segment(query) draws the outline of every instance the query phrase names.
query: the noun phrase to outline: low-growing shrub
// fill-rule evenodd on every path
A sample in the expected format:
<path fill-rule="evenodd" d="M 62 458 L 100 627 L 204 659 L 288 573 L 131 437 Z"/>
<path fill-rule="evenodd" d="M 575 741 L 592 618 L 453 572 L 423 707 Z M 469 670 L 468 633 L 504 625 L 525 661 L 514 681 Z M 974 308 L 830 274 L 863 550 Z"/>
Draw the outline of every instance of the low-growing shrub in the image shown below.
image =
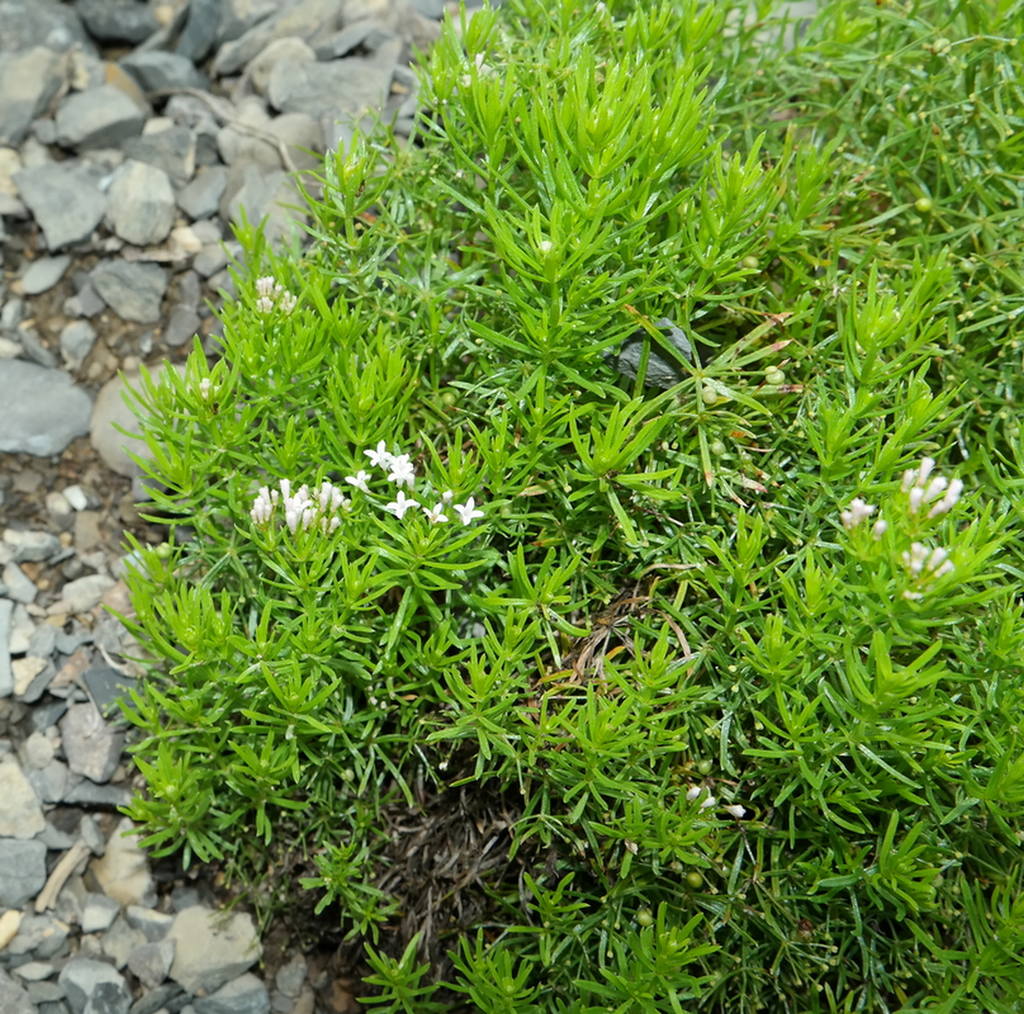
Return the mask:
<path fill-rule="evenodd" d="M 384 128 L 330 157 L 310 203 L 313 241 L 306 253 L 273 253 L 252 230 L 214 364 L 196 347 L 183 378 L 170 371 L 140 392 L 153 510 L 175 536 L 160 547 L 133 546 L 131 627 L 147 654 L 149 675 L 124 712 L 140 732 L 134 751 L 148 788 L 129 808 L 154 852 L 223 863 L 250 886 L 284 865 L 341 929 L 367 1005 L 386 1011 L 1015 1011 L 1024 987 L 1022 648 L 1021 431 L 1006 410 L 1019 382 L 1021 113 L 1015 39 L 1024 35 L 1022 5 L 991 0 L 829 3 L 791 51 L 764 2 L 753 17 L 736 4 L 516 1 L 448 25 L 425 66 L 420 133 L 403 147 Z"/>

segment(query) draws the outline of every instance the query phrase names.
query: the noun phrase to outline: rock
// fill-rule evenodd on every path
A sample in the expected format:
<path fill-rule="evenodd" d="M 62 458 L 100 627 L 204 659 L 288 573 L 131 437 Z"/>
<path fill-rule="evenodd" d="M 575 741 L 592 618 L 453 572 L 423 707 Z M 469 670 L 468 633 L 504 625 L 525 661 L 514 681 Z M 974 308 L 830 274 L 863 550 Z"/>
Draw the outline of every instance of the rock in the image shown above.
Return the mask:
<path fill-rule="evenodd" d="M 154 323 L 160 320 L 161 302 L 168 282 L 167 273 L 154 264 L 122 261 L 103 261 L 92 270 L 92 279 L 98 293 L 119 316 L 126 320 L 141 323 Z"/>
<path fill-rule="evenodd" d="M 20 985 L 5 971 L 0 968 L 0 1010 L 5 1014 L 35 1014 L 38 1009 L 27 991 Z"/>
<path fill-rule="evenodd" d="M 109 191 L 107 216 L 115 233 L 127 242 L 140 246 L 157 244 L 166 238 L 174 222 L 175 210 L 174 193 L 166 173 L 153 165 L 129 159 L 116 170 Z"/>
<path fill-rule="evenodd" d="M 275 15 L 249 29 L 239 39 L 221 45 L 213 64 L 213 73 L 218 76 L 229 75 L 239 70 L 266 48 L 274 40 L 291 36 L 308 40 L 324 32 L 329 32 L 339 27 L 341 0 L 300 0 L 295 5 L 281 9 L 280 4 Z"/>
<path fill-rule="evenodd" d="M 185 305 L 177 305 L 172 310 L 165 325 L 163 334 L 164 342 L 170 347 L 179 347 L 191 341 L 200 328 L 200 318 L 193 308 Z"/>
<path fill-rule="evenodd" d="M 217 40 L 221 19 L 221 7 L 223 0 L 190 0 L 185 24 L 176 46 L 176 53 L 196 63 L 202 61 L 208 54 Z"/>
<path fill-rule="evenodd" d="M 129 905 L 125 910 L 125 916 L 130 926 L 141 931 L 149 942 L 156 942 L 161 940 L 167 935 L 174 921 L 172 916 L 139 906 Z"/>
<path fill-rule="evenodd" d="M 342 30 L 317 43 L 315 47 L 315 55 L 317 59 L 324 62 L 343 58 L 357 48 L 374 52 L 386 43 L 396 38 L 395 33 L 389 29 L 386 23 L 371 18 L 359 20 L 346 25 Z"/>
<path fill-rule="evenodd" d="M 30 263 L 21 278 L 22 291 L 27 295 L 36 295 L 47 291 L 55 285 L 63 276 L 70 262 L 70 258 L 67 254 L 55 257 L 42 257 Z"/>
<path fill-rule="evenodd" d="M 223 244 L 218 242 L 204 246 L 201 252 L 193 259 L 193 269 L 204 278 L 210 278 L 223 268 L 228 262 L 228 255 Z"/>
<path fill-rule="evenodd" d="M 67 939 L 69 928 L 67 924 L 48 914 L 23 916 L 17 934 L 7 947 L 7 953 L 15 955 L 32 954 L 38 960 L 49 958 L 61 950 Z"/>
<path fill-rule="evenodd" d="M 68 323 L 62 330 L 60 336 L 60 345 L 63 358 L 67 367 L 71 369 L 77 369 L 84 361 L 92 350 L 97 336 L 95 330 L 89 322 L 84 320 L 78 320 Z"/>
<path fill-rule="evenodd" d="M 57 358 L 42 342 L 36 330 L 28 323 L 20 324 L 16 333 L 25 356 L 42 367 L 52 369 L 57 367 Z"/>
<path fill-rule="evenodd" d="M 74 1014 L 80 1014 L 87 1010 L 92 1014 L 127 1014 L 131 1003 L 131 994 L 123 977 L 107 963 L 84 957 L 74 957 L 63 967 L 57 979 L 65 991 L 68 1002 Z"/>
<path fill-rule="evenodd" d="M 26 656 L 12 661 L 11 665 L 14 681 L 14 696 L 30 703 L 38 698 L 53 675 L 52 669 L 48 671 L 48 659 L 30 656 Z M 45 679 L 36 680 L 45 673 Z"/>
<path fill-rule="evenodd" d="M 175 945 L 173 940 L 165 939 L 158 942 L 150 942 L 136 946 L 127 957 L 128 969 L 147 987 L 153 988 L 159 985 L 167 978 L 175 953 Z"/>
<path fill-rule="evenodd" d="M 38 592 L 36 585 L 28 578 L 17 564 L 12 561 L 4 567 L 2 577 L 3 584 L 6 588 L 6 594 L 8 598 L 27 604 L 33 602 Z"/>
<path fill-rule="evenodd" d="M 197 998 L 193 1004 L 196 1014 L 269 1014 L 270 1004 L 268 992 L 262 981 L 250 973 L 245 973 L 220 988 L 209 996 Z"/>
<path fill-rule="evenodd" d="M 117 901 L 102 894 L 90 893 L 86 896 L 80 919 L 81 932 L 90 933 L 105 930 L 111 925 L 120 911 L 121 906 Z"/>
<path fill-rule="evenodd" d="M 164 121 L 169 124 L 163 129 L 151 131 L 150 127 L 155 121 L 149 121 L 142 136 L 128 139 L 121 147 L 127 158 L 155 166 L 165 172 L 173 184 L 179 187 L 184 187 L 195 174 L 196 148 L 194 135 L 187 127 L 177 126 L 171 121 Z"/>
<path fill-rule="evenodd" d="M 287 150 L 296 169 L 320 170 L 323 160 L 318 153 L 324 151 L 324 133 L 319 121 L 304 113 L 296 112 L 277 116 L 270 122 L 267 129 L 274 136 L 280 140 Z"/>
<path fill-rule="evenodd" d="M 149 5 L 127 0 L 77 0 L 76 9 L 89 33 L 93 38 L 106 43 L 140 43 L 156 32 L 160 27 Z"/>
<path fill-rule="evenodd" d="M 153 882 L 145 852 L 137 844 L 138 834 L 134 833 L 131 821 L 124 817 L 118 824 L 108 840 L 105 854 L 90 864 L 90 870 L 95 876 L 105 894 L 126 906 L 151 905 L 155 900 Z"/>
<path fill-rule="evenodd" d="M 35 897 L 45 883 L 47 874 L 45 860 L 47 848 L 41 841 L 21 841 L 9 838 L 0 838 L 0 905 L 11 908 L 19 908 Z M 0 1001 L 0 1010 L 4 1009 Z"/>
<path fill-rule="evenodd" d="M 136 686 L 136 680 L 106 665 L 94 665 L 83 673 L 82 680 L 86 685 L 89 695 L 99 710 L 106 715 L 116 711 L 115 704 L 120 699 L 128 696 L 129 692 Z"/>
<path fill-rule="evenodd" d="M 276 989 L 285 996 L 292 998 L 297 997 L 301 991 L 307 976 L 307 963 L 305 957 L 301 954 L 296 954 L 276 971 L 274 982 Z"/>
<path fill-rule="evenodd" d="M 44 233 L 47 245 L 50 251 L 87 240 L 103 217 L 106 207 L 106 198 L 96 185 L 96 176 L 93 170 L 80 164 L 64 162 L 23 169 L 14 175 L 21 197 Z"/>
<path fill-rule="evenodd" d="M 56 52 L 64 52 L 77 43 L 87 49 L 91 48 L 78 16 L 73 9 L 54 0 L 0 0 L 0 25 L 4 26 L 0 38 L 0 52 L 23 52 L 34 47 L 45 47 Z"/>
<path fill-rule="evenodd" d="M 15 938 L 18 933 L 22 919 L 22 914 L 14 910 L 9 910 L 0 915 L 0 951 L 3 951 L 11 941 Z"/>
<path fill-rule="evenodd" d="M 23 452 L 38 456 L 47 456 L 61 453 L 74 438 L 88 432 L 91 407 L 90 398 L 74 385 L 70 376 L 62 370 L 50 369 L 18 360 L 2 360 L 0 364 L 0 402 L 4 407 L 4 422 L 0 430 L 0 451 Z"/>
<path fill-rule="evenodd" d="M 86 613 L 97 605 L 108 590 L 117 583 L 110 577 L 100 574 L 93 574 L 69 582 L 63 586 L 60 600 L 48 609 L 51 615 L 62 613 Z"/>
<path fill-rule="evenodd" d="M 651 343 L 644 382 L 649 386 L 667 389 L 682 381 L 686 375 L 677 363 L 667 361 L 663 353 Z M 609 352 L 605 358 L 614 364 L 622 374 L 631 380 L 635 380 L 641 359 L 646 334 L 642 329 L 631 333 L 617 356 Z M 679 353 L 680 357 L 694 364 L 695 360 L 693 348 L 685 333 L 667 317 L 656 320 L 655 325 Z"/>
<path fill-rule="evenodd" d="M 301 231 L 296 211 L 288 206 L 298 203 L 298 197 L 289 174 L 282 170 L 271 172 L 262 171 L 255 165 L 233 167 L 220 207 L 221 217 L 234 223 L 240 223 L 244 214 L 251 223 L 263 222 L 263 232 L 268 243 L 274 243 L 283 238 Z M 194 267 L 202 274 L 197 256 Z"/>
<path fill-rule="evenodd" d="M 194 220 L 207 218 L 216 212 L 227 181 L 227 170 L 222 166 L 201 167 L 192 182 L 178 192 L 177 199 L 180 208 Z"/>
<path fill-rule="evenodd" d="M 57 143 L 66 148 L 81 149 L 110 147 L 140 133 L 146 118 L 144 112 L 123 91 L 111 84 L 105 84 L 66 96 L 56 113 Z"/>
<path fill-rule="evenodd" d="M 202 989 L 209 993 L 239 976 L 258 960 L 261 954 L 261 948 L 251 917 L 247 914 L 235 911 L 228 916 L 197 904 L 179 912 L 168 935 L 176 944 L 176 953 L 170 972 L 171 978 L 193 994 Z"/>
<path fill-rule="evenodd" d="M 256 92 L 262 95 L 266 94 L 272 69 L 281 60 L 290 60 L 299 63 L 317 62 L 318 54 L 302 39 L 291 35 L 273 40 L 245 66 L 245 75 Z"/>
<path fill-rule="evenodd" d="M 279 12 L 283 5 L 279 0 L 221 0 L 221 6 L 217 41 L 223 43 L 237 40 L 252 28 L 266 21 Z"/>
<path fill-rule="evenodd" d="M 42 768 L 26 770 L 25 775 L 39 799 L 45 803 L 55 803 L 63 801 L 71 783 L 71 776 L 66 764 L 61 761 L 55 759 Z M 38 709 L 33 711 L 33 717 L 38 713 Z"/>
<path fill-rule="evenodd" d="M 20 839 L 29 839 L 44 829 L 45 823 L 39 801 L 16 761 L 8 756 L 0 760 L 0 837 L 8 837 Z"/>
<path fill-rule="evenodd" d="M 103 936 L 102 945 L 103 952 L 115 965 L 118 969 L 122 969 L 127 963 L 130 954 L 138 948 L 146 944 L 146 940 L 142 933 L 130 927 L 123 917 L 118 917 Z"/>
<path fill-rule="evenodd" d="M 0 598 L 0 698 L 9 697 L 13 692 L 13 675 L 9 648 L 11 623 L 13 608 L 13 602 L 7 598 Z"/>
<path fill-rule="evenodd" d="M 254 128 L 263 133 L 269 126 L 270 118 L 261 99 L 256 96 L 249 96 L 239 103 L 235 115 L 238 125 L 228 124 L 219 130 L 217 136 L 218 149 L 224 162 L 230 165 L 250 166 L 257 165 L 272 169 L 282 169 L 279 153 L 275 144 L 244 128 Z"/>
<path fill-rule="evenodd" d="M 24 139 L 33 120 L 43 114 L 64 83 L 65 59 L 49 48 L 35 47 L 23 52 L 0 53 L 0 144 L 17 145 Z"/>
<path fill-rule="evenodd" d="M 145 92 L 154 92 L 182 88 L 192 88 L 206 91 L 210 85 L 207 79 L 196 69 L 191 60 L 181 55 L 167 52 L 150 51 L 130 54 L 120 61 L 120 65 L 133 75 Z"/>
<path fill-rule="evenodd" d="M 72 772 L 84 775 L 96 783 L 106 783 L 117 769 L 125 736 L 108 726 L 99 710 L 90 702 L 71 705 L 59 724 L 65 753 L 69 767 Z"/>
<path fill-rule="evenodd" d="M 374 59 L 353 57 L 326 63 L 306 63 L 288 60 L 279 61 L 271 71 L 268 88 L 268 96 L 273 106 L 281 112 L 302 112 L 319 118 L 327 116 L 337 119 L 356 120 L 367 112 L 383 109 L 389 93 L 392 73 L 391 63 Z"/>

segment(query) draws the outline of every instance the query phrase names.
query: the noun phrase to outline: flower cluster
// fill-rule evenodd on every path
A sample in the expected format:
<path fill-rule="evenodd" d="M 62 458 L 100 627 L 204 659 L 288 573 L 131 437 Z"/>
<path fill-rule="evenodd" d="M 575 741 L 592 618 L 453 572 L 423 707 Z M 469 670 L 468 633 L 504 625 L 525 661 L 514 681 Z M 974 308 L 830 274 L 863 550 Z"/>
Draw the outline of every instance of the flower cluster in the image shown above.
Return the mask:
<path fill-rule="evenodd" d="M 290 479 L 282 479 L 279 483 L 279 489 L 271 489 L 266 486 L 261 487 L 250 511 L 250 516 L 255 524 L 265 525 L 270 522 L 279 502 L 282 507 L 285 524 L 293 535 L 299 528 L 306 529 L 316 525 L 325 533 L 336 531 L 340 524 L 340 519 L 335 512 L 339 509 L 348 509 L 351 503 L 343 494 L 340 489 L 329 482 L 324 481 L 315 495 L 311 493 L 307 485 L 302 485 L 292 494 Z"/>
<path fill-rule="evenodd" d="M 935 463 L 933 458 L 924 458 L 918 469 L 909 469 L 904 472 L 901 488 L 908 496 L 908 506 L 911 514 L 917 514 L 922 508 L 932 504 L 927 514 L 928 519 L 948 512 L 958 501 L 963 489 L 963 482 L 957 478 L 948 482 L 945 478 L 937 476 L 928 481 Z"/>
<path fill-rule="evenodd" d="M 718 799 L 702 785 L 695 785 L 690 787 L 686 794 L 686 799 L 691 802 L 701 799 L 699 806 L 702 811 L 718 805 Z M 723 809 L 731 816 L 738 820 L 743 818 L 747 812 L 745 807 L 739 804 L 723 805 Z"/>
<path fill-rule="evenodd" d="M 267 314 L 277 308 L 287 314 L 293 310 L 297 301 L 295 296 L 287 290 L 271 276 L 265 276 L 257 279 L 255 285 L 258 296 L 256 303 L 256 309 L 262 313 Z"/>

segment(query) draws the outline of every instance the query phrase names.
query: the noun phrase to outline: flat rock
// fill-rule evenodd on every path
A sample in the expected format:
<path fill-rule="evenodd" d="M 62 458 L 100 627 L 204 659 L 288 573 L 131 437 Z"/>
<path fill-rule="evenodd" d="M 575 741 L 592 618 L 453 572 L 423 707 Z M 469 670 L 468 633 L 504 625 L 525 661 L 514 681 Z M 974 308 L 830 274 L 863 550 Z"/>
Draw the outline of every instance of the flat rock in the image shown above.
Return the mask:
<path fill-rule="evenodd" d="M 86 896 L 82 909 L 80 920 L 80 927 L 83 933 L 92 933 L 108 929 L 119 913 L 121 906 L 117 901 L 102 894 L 90 893 Z"/>
<path fill-rule="evenodd" d="M 319 118 L 327 116 L 345 120 L 356 120 L 368 112 L 383 109 L 389 93 L 392 74 L 392 63 L 369 58 L 352 57 L 325 63 L 308 63 L 291 60 L 283 60 L 275 64 L 270 74 L 268 96 L 273 106 L 281 112 L 301 112 Z"/>
<path fill-rule="evenodd" d="M 108 963 L 85 957 L 73 957 L 61 970 L 58 981 L 65 991 L 67 1000 L 74 1014 L 81 1014 L 88 1009 L 91 1014 L 126 1014 L 131 1004 L 131 995 L 124 978 Z"/>
<path fill-rule="evenodd" d="M 255 57 L 246 65 L 245 74 L 254 90 L 262 95 L 266 94 L 272 69 L 279 62 L 283 60 L 305 63 L 316 62 L 319 56 L 302 38 L 286 36 L 272 41 Z"/>
<path fill-rule="evenodd" d="M 51 615 L 62 613 L 86 613 L 98 605 L 104 594 L 116 584 L 113 578 L 102 574 L 92 574 L 70 581 L 62 587 L 60 600 L 49 609 Z"/>
<path fill-rule="evenodd" d="M 160 27 L 149 5 L 129 0 L 77 0 L 76 9 L 89 33 L 93 38 L 106 43 L 140 43 L 155 33 Z"/>
<path fill-rule="evenodd" d="M 3 537 L 4 549 L 15 563 L 48 561 L 61 551 L 60 540 L 50 532 L 42 531 L 24 530 L 8 528 L 4 530 Z M 12 642 L 12 650 L 17 653 L 19 649 L 15 649 Z M 24 653 L 26 647 L 19 650 Z"/>
<path fill-rule="evenodd" d="M 177 199 L 179 207 L 194 220 L 208 218 L 216 212 L 227 181 L 227 169 L 221 165 L 200 168 L 191 182 L 178 192 Z"/>
<path fill-rule="evenodd" d="M 227 7 L 228 3 L 223 0 L 192 0 L 189 4 L 185 24 L 176 44 L 176 53 L 196 63 L 204 59 L 216 43 L 221 23 L 221 6 Z"/>
<path fill-rule="evenodd" d="M 54 0 L 0 0 L 0 23 L 4 30 L 0 34 L 0 52 L 23 52 L 33 47 L 39 46 L 63 53 L 77 43 L 88 50 L 92 48 L 75 10 Z"/>
<path fill-rule="evenodd" d="M 129 54 L 120 61 L 120 65 L 136 79 L 144 91 L 151 92 L 182 88 L 190 88 L 206 90 L 210 84 L 187 57 L 174 53 L 153 50 Z"/>
<path fill-rule="evenodd" d="M 135 160 L 128 160 L 115 171 L 109 191 L 107 216 L 115 233 L 127 242 L 140 246 L 157 244 L 167 237 L 173 224 L 176 210 L 174 194 L 167 174 L 156 166 Z"/>
<path fill-rule="evenodd" d="M 19 839 L 29 839 L 44 829 L 46 825 L 37 796 L 15 760 L 5 756 L 0 762 L 0 836 Z"/>
<path fill-rule="evenodd" d="M 0 968 L 0 1010 L 5 1014 L 36 1014 L 38 1009 L 27 991 L 4 970 Z"/>
<path fill-rule="evenodd" d="M 92 270 L 92 280 L 98 293 L 115 312 L 125 320 L 141 323 L 154 323 L 160 320 L 161 302 L 167 286 L 168 278 L 166 271 L 154 264 L 115 260 L 101 262 Z"/>
<path fill-rule="evenodd" d="M 72 369 L 77 369 L 85 360 L 93 348 L 97 335 L 95 329 L 87 320 L 76 320 L 70 322 L 61 330 L 60 339 L 60 344 L 62 355 L 67 366 Z"/>
<path fill-rule="evenodd" d="M 157 942 L 148 942 L 137 946 L 127 955 L 127 967 L 147 988 L 154 988 L 162 983 L 168 976 L 174 957 L 176 948 L 173 939 L 164 939 Z"/>
<path fill-rule="evenodd" d="M 60 105 L 55 118 L 57 143 L 63 147 L 77 149 L 113 147 L 128 138 L 140 134 L 146 119 L 145 114 L 125 92 L 112 84 L 104 84 L 67 96 Z"/>
<path fill-rule="evenodd" d="M 24 52 L 0 53 L 0 144 L 17 145 L 24 139 L 33 120 L 43 114 L 65 81 L 66 61 L 62 56 L 45 47 L 34 47 Z"/>
<path fill-rule="evenodd" d="M 22 291 L 27 295 L 36 295 L 47 291 L 55 285 L 62 278 L 70 263 L 70 255 L 62 255 L 54 257 L 43 257 L 31 262 L 21 276 Z"/>
<path fill-rule="evenodd" d="M 185 126 L 171 125 L 162 130 L 150 132 L 148 123 L 147 129 L 141 136 L 128 139 L 120 146 L 127 158 L 155 166 L 165 172 L 174 185 L 182 188 L 193 178 L 196 165 L 196 144 L 193 132 Z"/>
<path fill-rule="evenodd" d="M 196 1014 L 270 1014 L 270 998 L 264 983 L 252 973 L 246 973 L 227 983 L 208 996 L 196 998 L 193 1004 Z"/>
<path fill-rule="evenodd" d="M 49 250 L 53 251 L 88 239 L 102 219 L 106 209 L 106 197 L 97 186 L 97 174 L 91 168 L 75 163 L 62 162 L 26 168 L 13 175 L 22 199 L 43 231 Z"/>
<path fill-rule="evenodd" d="M 124 817 L 118 824 L 108 840 L 104 855 L 94 860 L 89 867 L 105 894 L 125 906 L 152 905 L 155 900 L 153 881 L 145 852 L 138 846 L 138 836 L 131 821 Z"/>
<path fill-rule="evenodd" d="M 19 908 L 36 896 L 46 882 L 46 847 L 41 841 L 0 838 L 0 905 L 10 908 Z M 0 1010 L 4 1009 L 0 1003 Z"/>
<path fill-rule="evenodd" d="M 92 406 L 88 395 L 74 385 L 70 376 L 62 370 L 50 369 L 16 359 L 0 360 L 0 402 L 4 407 L 4 422 L 0 429 L 0 451 L 29 453 L 38 456 L 47 456 L 61 453 L 73 439 L 89 431 Z"/>
<path fill-rule="evenodd" d="M 59 723 L 64 750 L 70 770 L 75 773 L 84 775 L 94 782 L 102 784 L 108 781 L 116 769 L 121 757 L 124 735 L 106 723 L 102 715 L 93 702 L 71 705 Z"/>
<path fill-rule="evenodd" d="M 200 990 L 210 993 L 239 976 L 260 959 L 261 947 L 251 916 L 242 912 L 218 913 L 202 905 L 189 907 L 178 913 L 168 936 L 177 946 L 169 977 L 194 994 Z"/>

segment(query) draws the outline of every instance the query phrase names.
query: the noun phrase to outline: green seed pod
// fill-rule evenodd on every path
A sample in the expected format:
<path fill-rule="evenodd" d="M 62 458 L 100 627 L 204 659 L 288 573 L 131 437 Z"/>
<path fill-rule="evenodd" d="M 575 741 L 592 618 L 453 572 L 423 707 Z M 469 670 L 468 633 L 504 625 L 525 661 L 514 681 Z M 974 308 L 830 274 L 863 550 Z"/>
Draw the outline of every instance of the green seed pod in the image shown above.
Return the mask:
<path fill-rule="evenodd" d="M 650 909 L 644 908 L 637 911 L 636 920 L 639 925 L 643 927 L 648 927 L 652 925 L 654 921 L 654 917 Z"/>
<path fill-rule="evenodd" d="M 923 196 L 915 200 L 915 208 L 918 212 L 923 214 L 929 212 L 933 209 L 933 202 L 929 197 Z"/>
<path fill-rule="evenodd" d="M 705 404 L 712 405 L 718 401 L 718 393 L 711 387 L 704 387 L 702 390 L 701 397 Z"/>
<path fill-rule="evenodd" d="M 695 890 L 703 886 L 704 881 L 702 875 L 696 871 L 690 871 L 686 877 L 686 882 L 689 887 Z"/>

